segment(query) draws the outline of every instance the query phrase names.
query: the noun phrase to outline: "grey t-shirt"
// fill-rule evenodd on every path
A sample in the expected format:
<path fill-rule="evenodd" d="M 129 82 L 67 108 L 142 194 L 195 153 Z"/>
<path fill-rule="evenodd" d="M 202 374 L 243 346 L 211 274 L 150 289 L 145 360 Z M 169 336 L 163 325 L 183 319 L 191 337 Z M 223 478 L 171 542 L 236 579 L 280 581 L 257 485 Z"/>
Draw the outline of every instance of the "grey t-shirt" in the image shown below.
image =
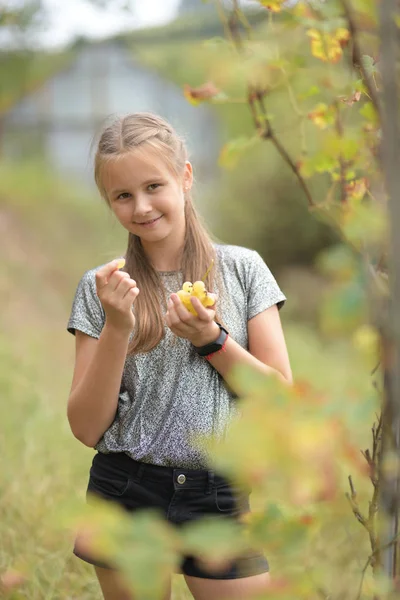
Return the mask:
<path fill-rule="evenodd" d="M 151 352 L 127 356 L 122 377 L 118 405 L 114 421 L 98 442 L 96 449 L 102 453 L 125 452 L 135 460 L 158 465 L 199 469 L 206 467 L 207 458 L 193 443 L 193 436 L 205 434 L 222 435 L 231 418 L 237 411 L 234 395 L 227 388 L 223 379 L 210 363 L 196 353 L 189 341 L 176 336 L 165 325 L 165 336 Z M 232 338 L 244 348 L 248 349 L 247 321 L 276 303 L 281 309 L 286 299 L 269 269 L 256 251 L 236 246 L 215 244 L 217 259 L 224 289 L 218 301 L 218 311 Z M 96 292 L 95 275 L 100 266 L 86 272 L 78 284 L 67 329 L 72 333 L 79 330 L 92 337 L 99 338 L 105 322 L 105 314 Z M 168 296 L 182 287 L 183 280 L 180 271 L 160 274 Z"/>

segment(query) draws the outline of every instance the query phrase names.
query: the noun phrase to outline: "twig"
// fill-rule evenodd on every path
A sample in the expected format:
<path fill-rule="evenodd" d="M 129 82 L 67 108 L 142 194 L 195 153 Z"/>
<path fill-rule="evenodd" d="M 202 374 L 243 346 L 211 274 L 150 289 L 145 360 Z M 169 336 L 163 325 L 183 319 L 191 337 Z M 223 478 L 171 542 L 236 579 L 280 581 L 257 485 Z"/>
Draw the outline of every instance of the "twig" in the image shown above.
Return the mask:
<path fill-rule="evenodd" d="M 315 205 L 310 191 L 296 164 L 294 162 L 286 150 L 276 136 L 269 120 L 264 101 L 264 93 L 258 90 L 255 90 L 254 94 L 258 101 L 263 122 L 264 128 L 262 135 L 263 139 L 269 139 L 283 159 L 290 167 L 297 178 L 307 198 L 310 207 L 314 207 Z"/>
<path fill-rule="evenodd" d="M 366 517 L 362 515 L 357 500 L 357 496 L 351 476 L 348 477 L 351 493 L 352 494 L 346 493 L 346 496 L 349 501 L 352 508 L 354 514 L 359 522 L 368 530 L 368 521 Z"/>
<path fill-rule="evenodd" d="M 315 206 L 311 193 L 297 166 L 276 136 L 272 128 L 268 118 L 263 98 L 265 92 L 255 88 L 248 82 L 248 102 L 249 106 L 257 133 L 264 139 L 269 139 L 283 159 L 289 166 L 297 178 L 307 198 L 310 208 Z M 217 6 L 225 27 L 229 30 L 229 37 L 238 51 L 243 52 L 243 45 L 238 25 L 240 22 L 240 10 L 238 0 L 233 0 L 233 10 L 229 19 L 226 17 L 221 0 L 217 0 Z M 256 101 L 258 101 L 259 107 L 259 111 L 257 110 Z"/>
<path fill-rule="evenodd" d="M 235 40 L 232 35 L 229 24 L 229 21 L 225 13 L 221 0 L 217 0 L 216 4 L 219 17 L 223 25 L 225 34 L 228 39 L 230 39 L 233 44 L 235 44 Z"/>
<path fill-rule="evenodd" d="M 338 161 L 339 159 L 339 168 L 340 172 L 339 176 L 340 184 L 340 198 L 342 204 L 346 203 L 347 199 L 346 186 L 346 168 L 347 166 L 342 153 L 340 150 Z M 340 109 L 339 102 L 336 100 L 334 104 L 335 108 L 335 127 L 337 134 L 340 139 L 343 139 L 343 125 L 341 119 Z"/>
<path fill-rule="evenodd" d="M 378 94 L 368 73 L 363 62 L 360 46 L 358 40 L 358 33 L 352 9 L 348 0 L 341 0 L 351 37 L 353 46 L 353 53 L 352 60 L 353 66 L 358 67 L 360 70 L 363 78 L 370 98 L 379 116 L 381 116 L 380 102 Z"/>
<path fill-rule="evenodd" d="M 387 549 L 398 542 L 400 534 L 397 534 L 391 541 L 386 544 L 375 549 L 368 558 L 363 568 L 362 573 L 358 594 L 355 600 L 360 600 L 362 591 L 363 583 L 367 569 L 377 555 L 384 550 Z"/>

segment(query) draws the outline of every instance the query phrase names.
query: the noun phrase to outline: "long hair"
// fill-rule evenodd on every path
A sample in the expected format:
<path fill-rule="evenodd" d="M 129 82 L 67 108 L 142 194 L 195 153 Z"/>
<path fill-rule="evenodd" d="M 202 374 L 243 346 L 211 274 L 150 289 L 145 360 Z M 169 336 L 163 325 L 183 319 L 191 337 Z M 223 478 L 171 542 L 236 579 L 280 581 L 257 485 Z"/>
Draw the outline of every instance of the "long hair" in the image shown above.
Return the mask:
<path fill-rule="evenodd" d="M 110 203 L 102 181 L 102 169 L 107 162 L 115 160 L 140 146 L 153 149 L 164 159 L 168 167 L 177 178 L 182 176 L 188 155 L 184 141 L 164 119 L 151 113 L 134 113 L 114 120 L 102 131 L 95 156 L 94 174 L 97 186 L 102 196 L 110 207 Z M 161 278 L 146 256 L 139 236 L 129 233 L 125 269 L 137 283 L 140 292 L 135 301 L 135 311 L 136 323 L 134 333 L 128 348 L 128 354 L 149 352 L 158 344 L 165 334 L 165 327 L 161 301 L 167 302 Z M 202 279 L 212 261 L 216 261 L 215 251 L 210 235 L 201 221 L 193 203 L 190 192 L 185 192 L 185 235 L 181 266 L 184 281 L 194 281 Z M 214 290 L 216 263 L 209 273 L 205 281 L 207 289 Z"/>

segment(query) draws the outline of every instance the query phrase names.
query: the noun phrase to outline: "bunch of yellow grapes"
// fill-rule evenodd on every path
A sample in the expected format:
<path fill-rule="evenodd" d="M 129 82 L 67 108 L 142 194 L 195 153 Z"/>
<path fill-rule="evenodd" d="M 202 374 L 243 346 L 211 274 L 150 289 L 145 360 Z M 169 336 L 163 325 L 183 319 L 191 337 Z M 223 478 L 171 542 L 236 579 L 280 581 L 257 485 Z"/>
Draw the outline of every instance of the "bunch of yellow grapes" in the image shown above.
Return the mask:
<path fill-rule="evenodd" d="M 211 307 L 215 301 L 213 297 L 207 292 L 204 281 L 197 281 L 192 284 L 192 283 L 188 281 L 182 284 L 182 289 L 176 293 L 188 311 L 197 316 L 197 313 L 191 302 L 191 297 L 197 297 L 201 302 L 204 307 Z"/>

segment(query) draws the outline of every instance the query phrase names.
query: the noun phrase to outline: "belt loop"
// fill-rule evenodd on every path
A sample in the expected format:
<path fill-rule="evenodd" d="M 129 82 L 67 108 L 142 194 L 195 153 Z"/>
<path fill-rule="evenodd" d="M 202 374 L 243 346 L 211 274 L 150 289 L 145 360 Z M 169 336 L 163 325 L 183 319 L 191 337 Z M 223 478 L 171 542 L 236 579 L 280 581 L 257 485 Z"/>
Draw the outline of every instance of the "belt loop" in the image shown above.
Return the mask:
<path fill-rule="evenodd" d="M 205 493 L 207 494 L 211 494 L 213 489 L 214 483 L 214 471 L 212 470 L 208 470 L 208 478 L 207 485 Z"/>

